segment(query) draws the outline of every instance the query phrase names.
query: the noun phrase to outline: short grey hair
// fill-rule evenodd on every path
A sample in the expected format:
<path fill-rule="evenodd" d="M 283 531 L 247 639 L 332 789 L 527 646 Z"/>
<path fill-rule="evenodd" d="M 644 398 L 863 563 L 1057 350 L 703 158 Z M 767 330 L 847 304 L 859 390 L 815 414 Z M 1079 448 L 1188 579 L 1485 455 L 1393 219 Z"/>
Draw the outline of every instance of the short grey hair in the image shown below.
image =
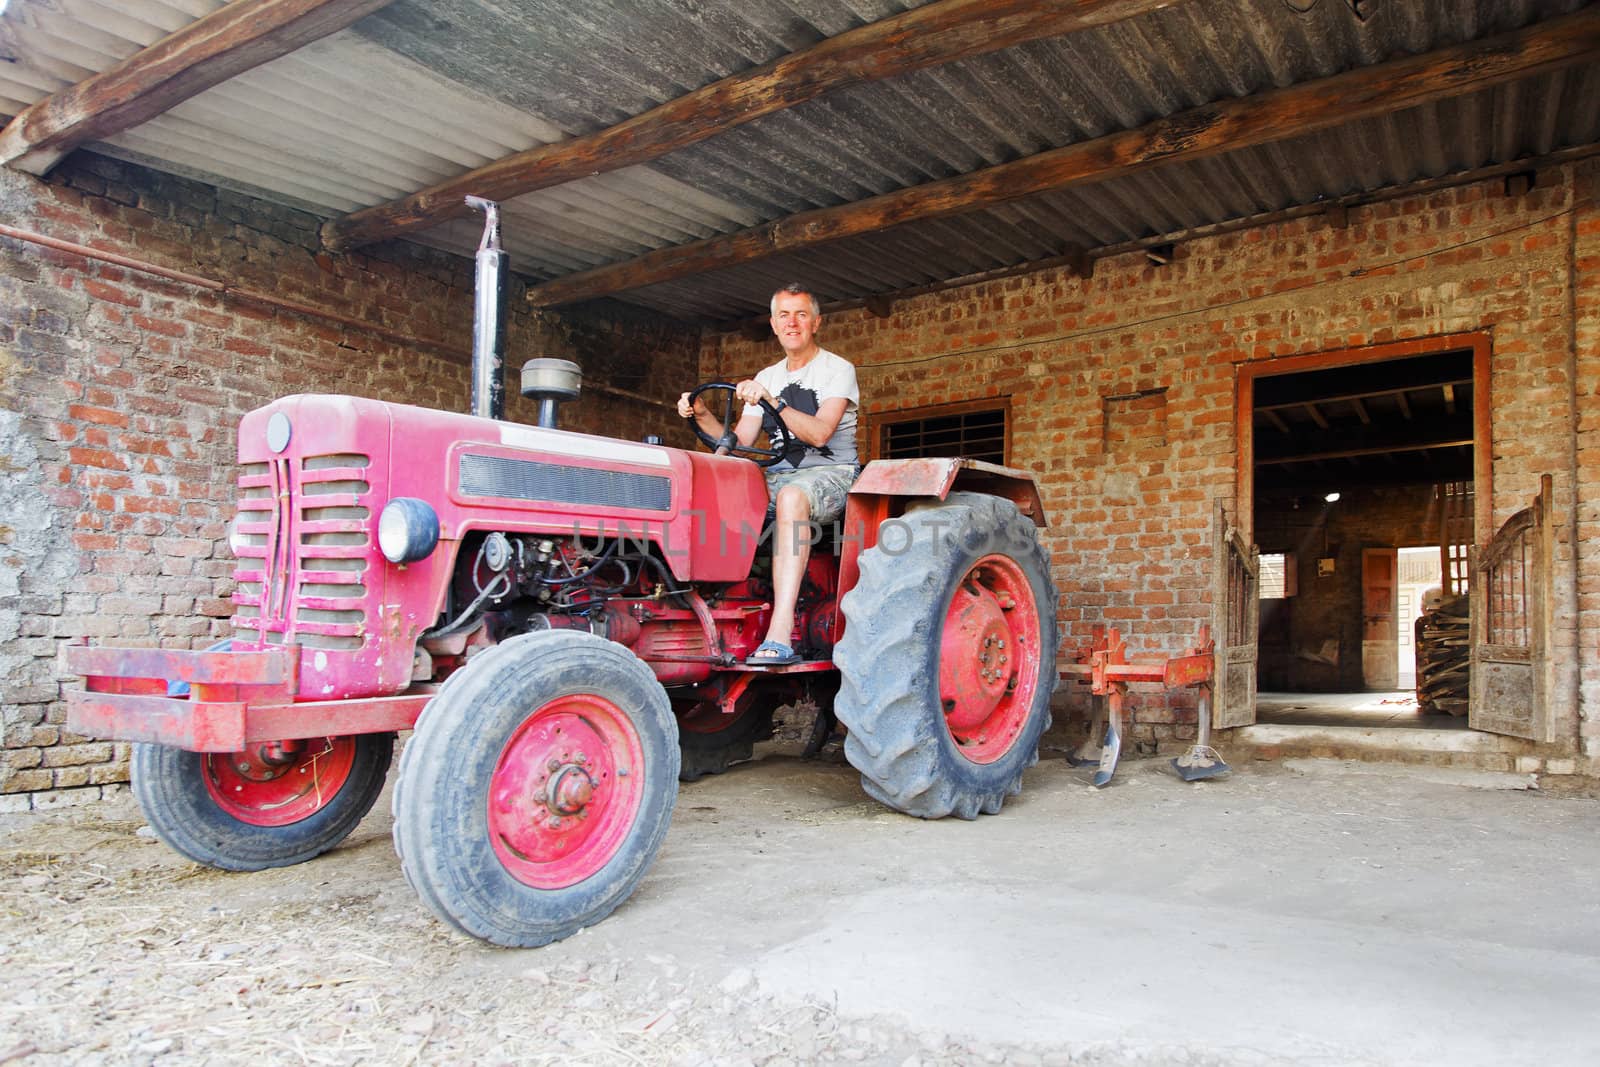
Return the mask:
<path fill-rule="evenodd" d="M 769 302 L 770 314 L 775 316 L 777 312 L 776 304 L 779 296 L 784 295 L 802 295 L 807 297 L 810 303 L 813 316 L 820 318 L 820 305 L 814 293 L 798 282 L 790 282 L 774 292 Z"/>

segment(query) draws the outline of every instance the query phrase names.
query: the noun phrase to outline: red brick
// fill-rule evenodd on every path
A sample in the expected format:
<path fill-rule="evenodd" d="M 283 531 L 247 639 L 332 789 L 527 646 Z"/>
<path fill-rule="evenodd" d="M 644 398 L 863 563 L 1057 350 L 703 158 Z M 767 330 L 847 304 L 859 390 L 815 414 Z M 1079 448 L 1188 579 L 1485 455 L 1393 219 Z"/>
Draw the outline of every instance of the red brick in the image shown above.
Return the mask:
<path fill-rule="evenodd" d="M 121 457 L 112 452 L 97 449 L 74 447 L 68 449 L 68 456 L 72 463 L 81 466 L 103 468 L 113 470 L 128 470 L 128 465 Z"/>
<path fill-rule="evenodd" d="M 188 331 L 186 326 L 182 323 L 145 314 L 136 314 L 131 317 L 135 325 L 145 331 L 172 337 L 185 337 Z"/>

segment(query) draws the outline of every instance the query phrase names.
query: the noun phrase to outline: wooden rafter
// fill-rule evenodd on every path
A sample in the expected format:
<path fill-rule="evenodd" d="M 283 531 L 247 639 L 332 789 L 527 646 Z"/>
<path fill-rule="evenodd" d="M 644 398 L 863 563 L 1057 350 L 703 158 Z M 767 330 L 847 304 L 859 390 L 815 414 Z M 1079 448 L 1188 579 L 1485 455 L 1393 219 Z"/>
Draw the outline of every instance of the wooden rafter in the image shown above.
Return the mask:
<path fill-rule="evenodd" d="M 1122 20 L 1170 6 L 1177 0 L 939 0 L 908 12 L 852 30 L 752 70 L 727 77 L 604 130 L 514 154 L 390 203 L 362 210 L 325 224 L 322 235 L 325 246 L 337 252 L 433 225 L 469 213 L 462 199 L 467 195 L 503 200 L 580 178 L 640 164 L 840 88 L 886 78 L 1036 40 Z"/>
<path fill-rule="evenodd" d="M 1393 387 L 1315 396 L 1310 401 L 1318 404 L 1359 403 L 1373 399 L 1394 397 L 1404 402 L 1404 392 L 1451 386 L 1463 388 L 1472 386 L 1472 377 L 1453 377 L 1446 378 L 1442 377 L 1429 381 L 1413 381 L 1398 389 Z M 1308 400 L 1296 399 L 1254 406 L 1257 412 L 1289 410 L 1303 406 Z M 1407 403 L 1408 419 L 1410 409 Z"/>
<path fill-rule="evenodd" d="M 1273 457 L 1256 457 L 1256 463 L 1260 466 L 1282 465 L 1309 462 L 1315 463 L 1336 459 L 1348 459 L 1397 453 L 1417 453 L 1471 446 L 1473 442 L 1471 438 L 1456 438 L 1429 442 L 1401 443 Z"/>
<path fill-rule="evenodd" d="M 1320 429 L 1325 430 L 1329 429 L 1329 424 L 1326 418 L 1322 414 L 1314 402 L 1303 402 L 1299 405 L 1304 408 L 1312 422 Z"/>
<path fill-rule="evenodd" d="M 666 248 L 623 262 L 568 275 L 529 290 L 528 299 L 538 307 L 566 304 L 719 269 L 917 220 L 953 216 L 1045 191 L 1098 182 L 1170 163 L 1204 158 L 1235 149 L 1282 140 L 1546 72 L 1600 56 L 1600 6 L 1594 6 L 1509 33 L 1249 97 L 1226 100 L 1157 120 L 1143 127 L 1052 150 L 1017 161 L 835 207 L 810 211 L 733 234 Z"/>
<path fill-rule="evenodd" d="M 43 175 L 72 149 L 131 128 L 228 79 L 342 29 L 391 0 L 236 0 L 154 43 L 112 67 L 57 92 L 22 111 L 0 132 L 0 163 L 37 175 Z"/>

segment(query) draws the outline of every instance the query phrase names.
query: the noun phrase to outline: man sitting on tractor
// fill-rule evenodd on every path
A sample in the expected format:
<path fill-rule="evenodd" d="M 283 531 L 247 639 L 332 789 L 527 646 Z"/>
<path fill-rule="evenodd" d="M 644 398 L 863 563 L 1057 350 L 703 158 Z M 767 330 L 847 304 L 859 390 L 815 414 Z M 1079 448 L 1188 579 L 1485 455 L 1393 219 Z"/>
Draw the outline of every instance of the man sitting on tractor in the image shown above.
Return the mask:
<path fill-rule="evenodd" d="M 765 427 L 771 437 L 773 415 L 764 412 L 763 401 L 776 412 L 794 443 L 782 461 L 765 469 L 769 492 L 774 508 L 773 551 L 774 609 L 766 638 L 746 662 L 776 666 L 796 662 L 793 630 L 795 608 L 816 527 L 834 522 L 843 514 L 847 495 L 858 469 L 855 431 L 859 398 L 855 368 L 845 359 L 820 347 L 816 339 L 822 316 L 815 296 L 796 282 L 774 292 L 770 303 L 772 327 L 785 356 L 735 387 L 735 396 L 746 404 L 734 431 L 740 445 L 750 446 Z M 694 419 L 703 432 L 718 437 L 725 429 L 699 398 L 684 392 L 677 405 L 680 416 Z"/>

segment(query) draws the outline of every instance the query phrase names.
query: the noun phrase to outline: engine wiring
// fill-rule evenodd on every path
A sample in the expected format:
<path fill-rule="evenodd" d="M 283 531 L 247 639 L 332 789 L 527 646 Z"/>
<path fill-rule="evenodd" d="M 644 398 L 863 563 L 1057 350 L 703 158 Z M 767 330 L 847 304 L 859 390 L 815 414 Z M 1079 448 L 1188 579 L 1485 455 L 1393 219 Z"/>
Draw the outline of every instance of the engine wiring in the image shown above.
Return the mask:
<path fill-rule="evenodd" d="M 680 587 L 664 562 L 647 550 L 620 552 L 623 540 L 612 539 L 597 554 L 589 551 L 575 540 L 560 544 L 545 542 L 529 553 L 523 544 L 491 579 L 484 580 L 489 541 L 484 539 L 467 571 L 475 597 L 447 623 L 425 632 L 421 637 L 431 639 L 458 634 L 478 624 L 484 616 L 515 601 L 536 611 L 589 618 L 611 598 L 628 596 L 631 589 L 636 596 L 668 596 L 677 600 L 692 590 Z M 654 593 L 640 588 L 648 570 L 660 581 Z"/>

